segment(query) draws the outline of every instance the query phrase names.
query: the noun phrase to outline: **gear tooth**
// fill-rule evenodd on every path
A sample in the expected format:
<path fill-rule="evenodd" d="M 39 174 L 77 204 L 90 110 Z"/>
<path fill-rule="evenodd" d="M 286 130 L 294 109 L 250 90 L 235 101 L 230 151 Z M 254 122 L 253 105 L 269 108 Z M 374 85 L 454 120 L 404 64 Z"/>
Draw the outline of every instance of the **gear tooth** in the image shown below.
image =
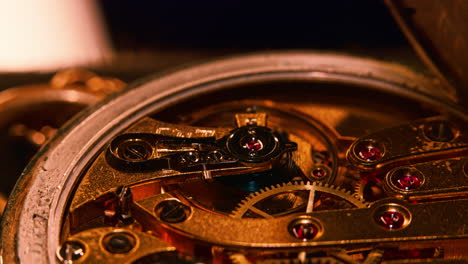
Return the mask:
<path fill-rule="evenodd" d="M 260 194 L 257 192 L 256 193 L 252 193 L 242 201 L 245 201 L 246 202 L 251 200 L 252 199 L 256 196 Z"/>
<path fill-rule="evenodd" d="M 230 216 L 234 218 L 238 218 L 238 214 L 240 210 L 242 207 L 239 205 L 231 211 Z"/>
<path fill-rule="evenodd" d="M 364 183 L 361 181 L 359 181 L 359 182 L 355 184 L 354 193 L 356 198 L 358 198 L 362 200 L 364 200 L 363 193 Z"/>
<path fill-rule="evenodd" d="M 233 218 L 238 218 L 237 215 L 238 208 L 234 210 L 228 215 Z"/>
<path fill-rule="evenodd" d="M 256 192 L 250 194 L 243 200 L 238 203 L 237 207 L 234 208 L 231 214 L 235 217 L 242 218 L 241 212 L 245 212 L 250 209 L 248 208 L 254 205 L 261 200 L 283 191 L 286 190 L 290 191 L 309 190 L 311 189 L 310 186 L 317 186 L 316 191 L 327 193 L 340 198 L 346 200 L 351 203 L 358 208 L 365 208 L 371 206 L 364 199 L 355 193 L 351 191 L 344 188 L 326 183 L 314 181 L 291 181 L 284 183 L 268 186 Z"/>
<path fill-rule="evenodd" d="M 356 193 L 360 191 L 362 183 L 362 181 L 360 181 L 354 185 L 354 190 Z"/>

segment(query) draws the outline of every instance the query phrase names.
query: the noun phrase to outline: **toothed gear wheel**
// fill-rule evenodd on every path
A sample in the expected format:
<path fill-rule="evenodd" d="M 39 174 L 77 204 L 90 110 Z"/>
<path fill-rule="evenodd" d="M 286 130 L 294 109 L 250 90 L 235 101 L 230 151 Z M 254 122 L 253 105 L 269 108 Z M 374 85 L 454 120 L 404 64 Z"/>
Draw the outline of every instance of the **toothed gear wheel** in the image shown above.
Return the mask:
<path fill-rule="evenodd" d="M 237 205 L 236 209 L 230 215 L 235 218 L 268 218 L 277 217 L 293 213 L 302 212 L 310 213 L 314 211 L 318 211 L 353 208 L 362 208 L 369 207 L 367 203 L 357 196 L 346 190 L 339 187 L 318 182 L 289 182 L 268 187 L 251 194 Z"/>
<path fill-rule="evenodd" d="M 356 183 L 354 187 L 354 193 L 353 195 L 358 198 L 362 200 L 364 200 L 364 189 L 366 185 L 364 182 L 360 181 Z"/>

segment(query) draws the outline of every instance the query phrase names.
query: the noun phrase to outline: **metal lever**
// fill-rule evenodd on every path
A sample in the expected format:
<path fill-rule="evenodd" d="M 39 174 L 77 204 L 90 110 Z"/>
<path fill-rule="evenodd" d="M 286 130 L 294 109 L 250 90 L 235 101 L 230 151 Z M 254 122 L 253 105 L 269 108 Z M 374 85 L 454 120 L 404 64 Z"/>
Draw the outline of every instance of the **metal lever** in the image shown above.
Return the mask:
<path fill-rule="evenodd" d="M 142 133 L 130 133 L 121 135 L 112 140 L 106 154 L 106 158 L 109 164 L 116 169 L 133 172 L 142 171 L 173 170 L 189 174 L 202 174 L 202 178 L 208 180 L 215 177 L 240 173 L 263 171 L 271 169 L 273 165 L 284 153 L 293 151 L 297 149 L 297 144 L 266 127 L 253 125 L 246 125 L 233 130 L 223 138 L 217 140 L 213 137 L 197 138 L 188 138 L 167 136 L 158 134 Z"/>

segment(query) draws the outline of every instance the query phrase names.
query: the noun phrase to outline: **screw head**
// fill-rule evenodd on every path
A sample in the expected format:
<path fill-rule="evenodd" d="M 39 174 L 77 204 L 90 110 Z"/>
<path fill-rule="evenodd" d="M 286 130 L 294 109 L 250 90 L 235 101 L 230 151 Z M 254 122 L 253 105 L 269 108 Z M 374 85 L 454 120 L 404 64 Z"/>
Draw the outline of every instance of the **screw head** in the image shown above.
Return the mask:
<path fill-rule="evenodd" d="M 298 239 L 303 241 L 307 241 L 316 238 L 319 234 L 321 230 L 319 223 L 309 218 L 298 218 L 300 219 L 293 220 L 289 225 L 289 231 L 292 236 Z"/>
<path fill-rule="evenodd" d="M 191 211 L 189 206 L 183 204 L 179 201 L 174 199 L 166 200 L 158 204 L 155 208 L 155 212 L 160 219 L 165 222 L 172 223 L 177 223 L 185 221 L 189 216 Z"/>
<path fill-rule="evenodd" d="M 121 142 L 118 146 L 117 153 L 120 158 L 130 161 L 144 161 L 149 159 L 152 155 L 153 149 L 150 143 L 142 139 L 136 138 L 134 139 L 128 139 Z"/>
<path fill-rule="evenodd" d="M 108 234 L 104 237 L 103 242 L 104 248 L 109 252 L 115 254 L 127 253 L 131 251 L 135 246 L 136 242 L 136 240 L 134 236 L 126 232 L 115 232 Z"/>
<path fill-rule="evenodd" d="M 215 162 L 219 162 L 223 160 L 224 159 L 224 155 L 221 152 L 217 151 L 210 151 L 207 155 L 208 160 Z"/>
<path fill-rule="evenodd" d="M 62 244 L 62 245 L 59 250 L 58 249 L 57 255 L 60 261 L 64 263 L 72 263 L 72 262 L 77 260 L 84 256 L 85 252 L 85 248 L 83 244 L 79 242 L 75 241 L 67 241 Z"/>
<path fill-rule="evenodd" d="M 200 159 L 199 154 L 196 152 L 189 152 L 185 154 L 184 157 L 185 160 L 191 163 L 195 163 L 199 161 Z"/>
<path fill-rule="evenodd" d="M 429 140 L 441 142 L 448 142 L 454 139 L 456 135 L 455 129 L 449 122 L 442 120 L 436 120 L 428 123 L 424 125 L 424 134 Z"/>

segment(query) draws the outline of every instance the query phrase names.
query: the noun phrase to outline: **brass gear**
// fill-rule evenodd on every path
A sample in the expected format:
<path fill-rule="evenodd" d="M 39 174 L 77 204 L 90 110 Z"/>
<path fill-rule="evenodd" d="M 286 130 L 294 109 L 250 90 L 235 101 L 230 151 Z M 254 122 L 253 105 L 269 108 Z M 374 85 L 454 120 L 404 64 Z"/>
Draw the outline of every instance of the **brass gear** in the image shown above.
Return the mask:
<path fill-rule="evenodd" d="M 364 189 L 366 185 L 366 184 L 361 180 L 357 182 L 354 187 L 354 193 L 353 195 L 359 199 L 364 200 Z"/>
<path fill-rule="evenodd" d="M 306 213 L 312 212 L 314 203 L 314 199 L 316 192 L 323 193 L 345 201 L 352 207 L 357 208 L 363 208 L 368 207 L 369 204 L 359 197 L 349 191 L 333 185 L 326 184 L 319 182 L 289 182 L 287 183 L 279 184 L 267 187 L 257 192 L 251 194 L 237 205 L 237 207 L 232 211 L 231 216 L 235 218 L 245 218 L 247 213 L 250 211 L 259 216 L 265 218 L 270 218 L 274 217 L 273 215 L 261 210 L 258 205 L 266 199 L 269 198 L 273 198 L 279 195 L 285 195 L 293 193 L 293 192 L 308 191 Z"/>

